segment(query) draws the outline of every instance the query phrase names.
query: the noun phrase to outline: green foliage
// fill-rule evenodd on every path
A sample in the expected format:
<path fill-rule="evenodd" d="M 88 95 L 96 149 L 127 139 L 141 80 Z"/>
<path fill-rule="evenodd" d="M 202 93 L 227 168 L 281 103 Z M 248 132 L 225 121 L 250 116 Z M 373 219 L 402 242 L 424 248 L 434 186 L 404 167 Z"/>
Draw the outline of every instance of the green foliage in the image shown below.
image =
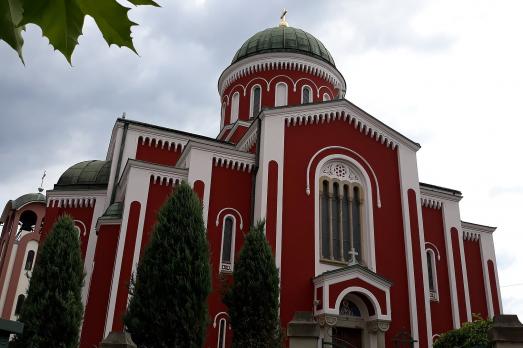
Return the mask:
<path fill-rule="evenodd" d="M 19 320 L 25 324 L 23 335 L 15 337 L 13 346 L 18 348 L 41 347 L 74 348 L 78 347 L 79 327 L 82 319 L 83 309 L 81 298 L 81 290 L 84 277 L 79 238 L 75 229 L 73 219 L 69 216 L 62 216 L 58 220 L 40 248 L 31 278 L 26 300 L 22 307 Z"/>
<path fill-rule="evenodd" d="M 3 40 L 11 46 L 15 50 L 16 50 L 23 63 L 22 49 L 23 39 L 20 32 L 25 28 L 18 25 L 22 19 L 22 4 L 21 0 L 0 0 L 0 40 Z"/>
<path fill-rule="evenodd" d="M 492 320 L 475 320 L 475 321 L 463 324 L 461 328 L 453 330 L 441 335 L 434 343 L 433 348 L 469 348 L 482 347 L 489 348 L 493 346 L 489 341 L 487 335 L 488 330 L 492 324 Z"/>
<path fill-rule="evenodd" d="M 207 298 L 211 289 L 209 251 L 202 214 L 202 207 L 198 198 L 189 185 L 183 182 L 175 191 L 158 213 L 157 220 L 152 237 L 138 266 L 136 276 L 131 285 L 132 298 L 123 321 L 138 347 L 175 347 L 202 348 L 204 341 L 208 319 L 207 314 Z"/>
<path fill-rule="evenodd" d="M 240 348 L 246 347 L 255 348 L 273 348 L 281 346 L 281 339 L 279 319 L 279 277 L 272 253 L 264 232 L 264 222 L 259 222 L 256 226 L 251 228 L 245 239 L 245 243 L 235 264 L 234 273 L 234 283 L 224 299 L 229 308 L 231 323 L 234 332 L 233 341 L 233 348 Z"/>
<path fill-rule="evenodd" d="M 4 41 L 17 51 L 23 63 L 22 49 L 23 43 L 21 32 L 26 24 L 35 24 L 40 27 L 44 36 L 48 38 L 51 45 L 57 50 L 61 52 L 70 64 L 73 51 L 78 43 L 78 38 L 82 33 L 85 15 L 93 17 L 104 38 L 109 45 L 114 44 L 121 47 L 125 46 L 136 52 L 131 36 L 131 26 L 137 24 L 130 21 L 127 15 L 129 8 L 123 6 L 115 0 L 0 0 L 0 39 Z M 159 6 L 154 0 L 128 0 L 131 4 Z"/>

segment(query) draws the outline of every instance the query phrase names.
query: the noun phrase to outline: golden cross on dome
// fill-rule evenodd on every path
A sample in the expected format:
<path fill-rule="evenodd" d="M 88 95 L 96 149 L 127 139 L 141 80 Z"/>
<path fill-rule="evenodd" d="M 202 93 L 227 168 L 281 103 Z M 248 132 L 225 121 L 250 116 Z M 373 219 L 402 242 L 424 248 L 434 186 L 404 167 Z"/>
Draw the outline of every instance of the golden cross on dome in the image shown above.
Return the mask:
<path fill-rule="evenodd" d="M 281 16 L 280 17 L 280 21 L 279 26 L 282 27 L 287 27 L 289 26 L 288 23 L 285 18 L 288 11 L 285 9 L 283 9 L 283 12 Z"/>

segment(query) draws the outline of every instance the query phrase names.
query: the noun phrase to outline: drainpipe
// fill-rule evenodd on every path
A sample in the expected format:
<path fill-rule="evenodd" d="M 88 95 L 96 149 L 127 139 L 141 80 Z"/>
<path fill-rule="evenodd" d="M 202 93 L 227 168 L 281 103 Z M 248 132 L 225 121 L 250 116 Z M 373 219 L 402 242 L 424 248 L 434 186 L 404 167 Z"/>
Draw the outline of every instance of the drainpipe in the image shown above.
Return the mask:
<path fill-rule="evenodd" d="M 116 192 L 117 185 L 119 177 L 119 174 L 121 166 L 123 152 L 125 144 L 126 137 L 129 124 L 128 121 L 124 121 L 124 125 L 122 137 L 121 139 L 119 151 L 117 164 L 113 185 L 111 196 L 110 204 L 114 203 Z"/>

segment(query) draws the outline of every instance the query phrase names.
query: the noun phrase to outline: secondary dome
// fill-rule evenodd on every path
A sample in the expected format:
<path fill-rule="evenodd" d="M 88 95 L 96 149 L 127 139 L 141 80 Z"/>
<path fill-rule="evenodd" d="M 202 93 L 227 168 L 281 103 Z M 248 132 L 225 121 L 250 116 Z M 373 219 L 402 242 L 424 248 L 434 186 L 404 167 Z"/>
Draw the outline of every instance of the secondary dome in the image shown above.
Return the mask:
<path fill-rule="evenodd" d="M 293 52 L 308 55 L 322 60 L 334 66 L 335 63 L 331 55 L 322 42 L 309 33 L 297 28 L 282 26 L 265 29 L 257 33 L 247 40 L 236 53 L 231 63 L 231 65 L 243 59 L 254 55 L 273 52 Z"/>
<path fill-rule="evenodd" d="M 67 169 L 61 176 L 55 186 L 55 190 L 74 189 L 90 189 L 103 188 L 107 186 L 109 179 L 111 163 L 110 161 L 90 160 L 92 161 L 84 161 L 76 164 Z"/>
<path fill-rule="evenodd" d="M 18 209 L 23 206 L 29 203 L 45 203 L 46 199 L 44 195 L 40 193 L 31 193 L 20 196 L 12 202 L 13 209 Z"/>

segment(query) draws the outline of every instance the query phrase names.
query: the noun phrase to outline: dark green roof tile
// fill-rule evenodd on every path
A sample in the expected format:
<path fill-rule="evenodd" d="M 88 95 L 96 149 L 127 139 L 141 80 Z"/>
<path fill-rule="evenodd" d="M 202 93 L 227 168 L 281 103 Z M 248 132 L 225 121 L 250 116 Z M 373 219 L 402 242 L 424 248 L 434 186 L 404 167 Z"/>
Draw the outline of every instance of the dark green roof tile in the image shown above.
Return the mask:
<path fill-rule="evenodd" d="M 12 204 L 13 209 L 18 209 L 23 206 L 29 203 L 37 202 L 38 203 L 45 203 L 46 199 L 44 195 L 40 193 L 30 193 L 21 196 L 14 200 Z"/>
<path fill-rule="evenodd" d="M 83 161 L 72 166 L 65 171 L 59 179 L 54 188 L 56 190 L 67 190 L 74 189 L 72 190 L 85 189 L 97 189 L 104 188 L 107 186 L 109 179 L 111 165 L 111 161 L 90 160 L 92 161 Z"/>
<path fill-rule="evenodd" d="M 334 60 L 328 51 L 322 43 L 312 35 L 298 28 L 286 27 L 269 28 L 255 34 L 244 43 L 237 52 L 233 59 L 231 65 L 245 58 L 259 54 L 274 52 L 294 52 L 309 55 L 327 62 L 335 66 Z"/>

